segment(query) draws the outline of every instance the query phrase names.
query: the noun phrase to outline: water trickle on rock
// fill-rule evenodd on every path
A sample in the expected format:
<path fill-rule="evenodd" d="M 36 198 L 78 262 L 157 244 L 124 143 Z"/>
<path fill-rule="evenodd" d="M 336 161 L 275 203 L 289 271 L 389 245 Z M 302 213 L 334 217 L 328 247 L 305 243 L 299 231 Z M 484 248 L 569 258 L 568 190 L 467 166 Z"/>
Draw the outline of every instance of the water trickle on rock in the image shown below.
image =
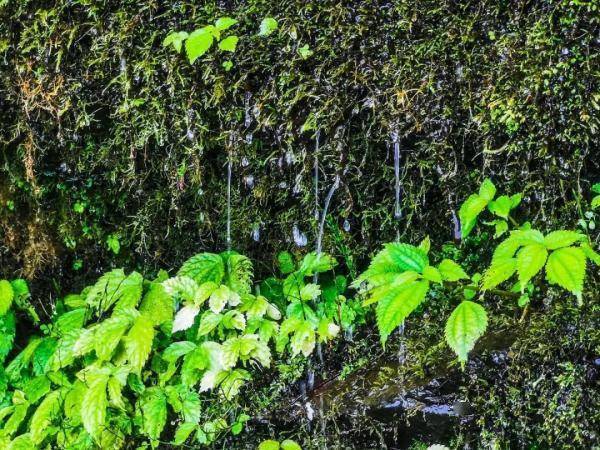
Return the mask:
<path fill-rule="evenodd" d="M 245 176 L 244 176 L 243 180 L 246 187 L 246 188 L 251 189 L 254 187 L 254 176 L 252 175 L 247 175 Z"/>
<path fill-rule="evenodd" d="M 320 218 L 319 227 L 317 237 L 317 244 L 316 249 L 317 255 L 320 255 L 322 251 L 322 237 L 323 239 L 325 221 L 330 203 L 335 192 L 339 186 L 340 180 L 339 175 L 336 175 L 334 182 L 329 191 L 325 200 L 324 206 Z"/>
<path fill-rule="evenodd" d="M 315 137 L 315 146 L 314 169 L 314 188 L 315 204 L 314 217 L 318 222 L 319 216 L 319 157 L 318 159 L 319 154 L 319 150 L 320 130 L 317 130 Z"/>
<path fill-rule="evenodd" d="M 306 246 L 308 242 L 307 237 L 299 228 L 297 224 L 294 224 L 293 227 L 292 233 L 294 242 L 298 247 L 302 247 Z"/>
<path fill-rule="evenodd" d="M 250 111 L 250 100 L 252 95 L 250 92 L 246 92 L 245 95 L 244 101 L 245 115 L 244 126 L 247 128 L 251 125 L 252 121 L 252 117 Z"/>
<path fill-rule="evenodd" d="M 401 219 L 402 215 L 401 206 L 401 195 L 400 172 L 400 145 L 398 132 L 394 131 L 391 135 L 394 151 L 394 162 L 395 184 L 395 197 L 394 218 L 397 220 Z"/>

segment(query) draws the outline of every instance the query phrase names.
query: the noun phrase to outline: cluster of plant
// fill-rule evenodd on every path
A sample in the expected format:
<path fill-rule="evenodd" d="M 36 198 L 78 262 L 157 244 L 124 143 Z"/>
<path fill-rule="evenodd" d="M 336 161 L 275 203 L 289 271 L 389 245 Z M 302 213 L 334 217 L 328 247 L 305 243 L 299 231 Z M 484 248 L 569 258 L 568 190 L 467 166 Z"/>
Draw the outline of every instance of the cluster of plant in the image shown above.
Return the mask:
<path fill-rule="evenodd" d="M 494 226 L 496 238 L 508 233 L 507 237 L 495 247 L 489 268 L 469 276 L 457 261 L 445 259 L 434 265 L 429 256 L 430 244 L 427 238 L 417 246 L 404 243 L 389 243 L 373 258 L 368 269 L 352 283 L 366 299 L 364 305 L 376 303 L 376 319 L 381 338 L 384 343 L 392 332 L 402 324 L 409 315 L 421 306 L 432 289 L 448 289 L 456 293 L 455 298 L 463 298 L 446 321 L 445 336 L 447 343 L 458 356 L 459 361 L 464 365 L 471 350 L 487 328 L 488 317 L 485 307 L 474 299 L 482 301 L 486 295 L 500 294 L 518 299 L 518 305 L 525 307 L 544 281 L 564 289 L 575 295 L 579 304 L 583 302 L 584 279 L 588 260 L 600 266 L 600 255 L 591 247 L 589 236 L 574 230 L 556 230 L 545 234 L 534 228 L 528 221 L 520 225 L 510 214 L 517 207 L 521 200 L 521 194 L 496 196 L 496 188 L 490 179 L 483 181 L 478 193 L 471 195 L 462 205 L 459 213 L 463 240 L 467 237 L 477 224 L 481 214 L 486 210 L 496 218 L 483 223 Z M 503 291 L 496 288 L 504 284 L 508 289 Z M 542 269 L 545 273 L 545 281 L 541 276 Z"/>
<path fill-rule="evenodd" d="M 41 336 L 31 336 L 27 344 L 0 372 L 3 389 L 0 401 L 0 447 L 13 450 L 45 447 L 78 449 L 122 448 L 131 435 L 141 444 L 157 448 L 162 442 L 207 444 L 227 434 L 239 434 L 250 417 L 234 400 L 254 372 L 270 367 L 275 353 L 311 355 L 316 342 L 327 342 L 338 334 L 341 326 L 349 325 L 353 316 L 342 294 L 346 282 L 330 274 L 336 263 L 330 255 L 309 253 L 297 264 L 289 253 L 278 256 L 286 277 L 261 283 L 272 301 L 258 291 L 252 293 L 252 265 L 249 259 L 233 251 L 219 254 L 201 253 L 185 262 L 174 277 L 162 271 L 154 280 L 147 280 L 137 272 L 127 274 L 120 268 L 107 273 L 77 295 L 69 295 L 57 303 L 51 323 L 41 325 Z M 10 352 L 15 334 L 15 318 L 10 306 L 20 307 L 18 298 L 29 295 L 21 281 L 0 281 L 0 314 L 4 333 L 0 346 L 2 361 Z M 324 282 L 320 285 L 315 282 L 320 274 Z M 289 442 L 280 448 L 293 448 Z"/>
<path fill-rule="evenodd" d="M 220 51 L 233 53 L 236 49 L 239 40 L 238 36 L 233 34 L 223 38 L 221 34 L 239 22 L 237 20 L 229 17 L 220 17 L 215 21 L 214 25 L 207 25 L 199 28 L 189 33 L 185 31 L 174 31 L 168 34 L 163 42 L 163 47 L 171 46 L 180 54 L 184 44 L 189 63 L 192 64 L 199 58 L 212 48 L 214 43 L 218 43 L 218 47 Z M 262 19 L 258 35 L 261 36 L 267 36 L 274 32 L 278 27 L 278 23 L 274 18 L 269 17 Z M 232 61 L 226 60 L 222 65 L 226 70 L 230 70 L 233 65 Z"/>

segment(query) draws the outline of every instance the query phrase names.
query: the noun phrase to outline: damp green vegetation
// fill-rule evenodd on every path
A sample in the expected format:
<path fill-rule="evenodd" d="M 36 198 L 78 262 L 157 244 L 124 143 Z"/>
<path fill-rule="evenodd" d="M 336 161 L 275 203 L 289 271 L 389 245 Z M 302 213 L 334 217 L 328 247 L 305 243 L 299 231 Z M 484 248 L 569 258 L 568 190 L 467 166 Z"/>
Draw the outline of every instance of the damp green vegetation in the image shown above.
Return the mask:
<path fill-rule="evenodd" d="M 92 449 L 215 448 L 263 450 L 336 449 L 497 449 L 596 448 L 600 443 L 600 147 L 600 3 L 596 0 L 454 2 L 449 0 L 280 1 L 0 0 L 0 449 Z"/>

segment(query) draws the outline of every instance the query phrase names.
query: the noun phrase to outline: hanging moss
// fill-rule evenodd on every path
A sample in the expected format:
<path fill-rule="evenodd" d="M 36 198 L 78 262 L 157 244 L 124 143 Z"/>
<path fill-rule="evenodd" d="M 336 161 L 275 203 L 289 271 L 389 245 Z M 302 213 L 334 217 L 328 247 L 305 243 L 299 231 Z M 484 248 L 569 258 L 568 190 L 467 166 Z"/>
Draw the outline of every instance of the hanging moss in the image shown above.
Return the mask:
<path fill-rule="evenodd" d="M 163 6 L 158 2 L 84 0 L 43 2 L 7 0 L 0 6 L 0 98 L 2 267 L 5 273 L 29 264 L 29 275 L 56 274 L 82 264 L 87 273 L 114 264 L 151 267 L 175 266 L 194 250 L 223 248 L 225 239 L 226 157 L 229 148 L 233 154 L 233 241 L 236 248 L 257 257 L 292 245 L 293 223 L 315 241 L 313 174 L 315 130 L 320 130 L 321 203 L 337 172 L 342 182 L 331 206 L 334 227 L 348 218 L 350 231 L 342 231 L 342 242 L 359 260 L 397 233 L 409 239 L 427 233 L 439 242 L 452 236 L 452 211 L 485 173 L 512 191 L 526 190 L 525 207 L 538 213 L 538 219 L 573 221 L 571 202 L 598 176 L 599 78 L 598 2 L 517 1 L 463 3 L 450 1 L 318 1 L 179 2 Z M 225 14 L 240 20 L 234 29 L 240 39 L 230 72 L 221 66 L 227 56 L 211 51 L 191 66 L 183 56 L 161 46 L 170 30 L 191 30 Z M 393 218 L 393 157 L 388 146 L 392 130 L 400 135 L 403 217 L 398 224 Z M 266 16 L 277 18 L 280 29 L 268 37 L 257 37 L 259 22 Z M 54 251 L 38 261 L 25 261 L 40 238 Z M 110 235 L 118 237 L 122 252 L 114 256 L 105 242 Z M 306 44 L 313 53 L 304 59 L 297 50 Z M 328 232 L 324 248 L 338 253 Z M 254 228 L 260 227 L 260 243 L 251 239 Z M 44 228 L 25 239 L 31 226 Z M 252 121 L 245 126 L 247 111 Z"/>

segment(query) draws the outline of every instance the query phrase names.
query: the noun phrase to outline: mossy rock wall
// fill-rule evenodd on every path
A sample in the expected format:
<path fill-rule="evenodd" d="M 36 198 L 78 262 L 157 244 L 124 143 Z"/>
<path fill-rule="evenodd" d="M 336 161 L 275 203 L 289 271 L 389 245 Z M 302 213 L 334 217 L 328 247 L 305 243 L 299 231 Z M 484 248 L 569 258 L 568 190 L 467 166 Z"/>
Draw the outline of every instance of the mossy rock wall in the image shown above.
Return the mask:
<path fill-rule="evenodd" d="M 294 223 L 307 235 L 309 248 L 315 241 L 313 178 L 316 133 L 319 129 L 320 202 L 338 174 L 342 183 L 333 198 L 324 249 L 356 256 L 358 263 L 383 242 L 397 237 L 418 238 L 427 232 L 438 242 L 452 238 L 452 210 L 488 175 L 502 188 L 525 191 L 525 206 L 536 220 L 575 222 L 578 214 L 574 199 L 600 177 L 598 137 L 600 98 L 600 4 L 596 1 L 352 1 L 142 2 L 138 0 L 59 0 L 53 1 L 3 0 L 0 7 L 0 172 L 1 276 L 23 269 L 29 278 L 69 274 L 80 259 L 89 276 L 112 265 L 172 268 L 195 251 L 222 249 L 225 245 L 227 153 L 233 156 L 232 235 L 234 247 L 268 263 L 258 269 L 268 271 L 272 254 L 283 248 L 296 248 L 291 237 Z M 170 30 L 192 30 L 226 14 L 240 21 L 233 29 L 240 39 L 230 72 L 223 69 L 224 54 L 211 51 L 191 66 L 183 56 L 161 46 Z M 401 153 L 402 218 L 395 222 L 392 132 L 398 133 Z M 278 19 L 279 30 L 267 38 L 257 36 L 259 22 L 267 15 Z M 108 250 L 107 237 L 117 235 L 122 249 L 116 257 Z M 314 53 L 305 60 L 297 51 L 306 43 Z M 260 227 L 260 242 L 253 240 L 254 228 Z"/>

